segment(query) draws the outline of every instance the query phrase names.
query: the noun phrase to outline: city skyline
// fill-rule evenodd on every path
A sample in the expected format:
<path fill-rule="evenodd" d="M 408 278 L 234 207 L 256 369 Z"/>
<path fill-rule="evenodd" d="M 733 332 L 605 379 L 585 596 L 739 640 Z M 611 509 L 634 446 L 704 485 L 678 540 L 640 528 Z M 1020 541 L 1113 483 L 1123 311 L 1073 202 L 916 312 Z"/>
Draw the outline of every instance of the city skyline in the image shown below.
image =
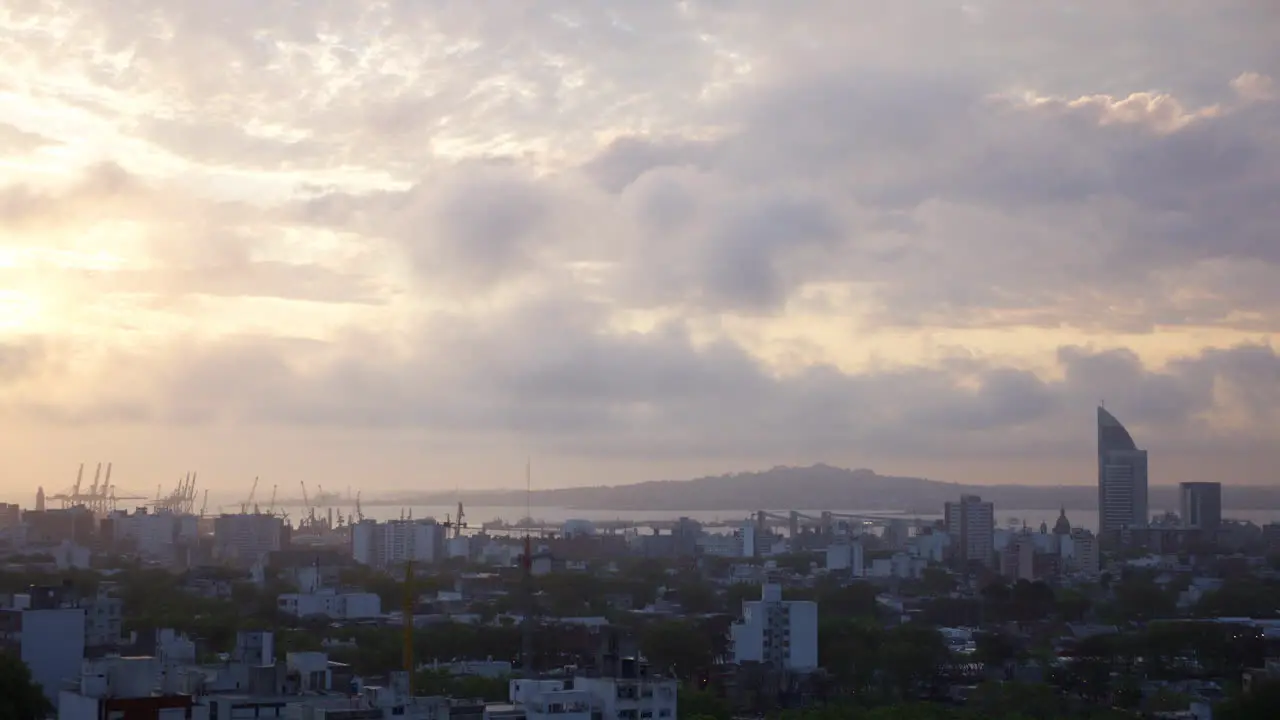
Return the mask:
<path fill-rule="evenodd" d="M 38 485 L 51 494 L 71 486 L 79 463 L 113 462 L 119 486 L 147 494 L 193 470 L 232 493 L 259 476 L 286 487 L 446 490 L 520 487 L 531 456 L 535 487 L 617 484 L 818 463 L 971 484 L 1093 484 L 1091 412 L 1103 398 L 1157 461 L 1150 482 L 1275 485 L 1280 456 L 1276 188 L 1280 169 L 1279 14 L 1248 0 L 1193 0 L 1158 12 L 1125 4 L 994 1 L 915 3 L 822 0 L 799 7 L 711 2 L 545 3 L 503 15 L 444 0 L 320 4 L 169 2 L 141 16 L 119 3 L 32 0 L 0 12 L 0 413 L 5 461 L 0 494 L 29 503 Z"/>

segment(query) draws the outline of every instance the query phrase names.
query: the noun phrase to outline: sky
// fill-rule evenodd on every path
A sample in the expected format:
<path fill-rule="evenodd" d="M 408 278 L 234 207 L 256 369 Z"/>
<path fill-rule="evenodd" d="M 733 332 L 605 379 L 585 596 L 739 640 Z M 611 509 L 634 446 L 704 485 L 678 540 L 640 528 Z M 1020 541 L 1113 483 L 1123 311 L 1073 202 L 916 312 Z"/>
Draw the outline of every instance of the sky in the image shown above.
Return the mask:
<path fill-rule="evenodd" d="M 0 496 L 71 486 L 78 464 L 112 461 L 118 487 L 148 492 L 195 469 L 214 493 L 246 491 L 255 475 L 284 487 L 445 490 L 520 486 L 528 457 L 538 486 L 609 484 L 821 462 L 959 482 L 1092 483 L 1095 407 L 1101 400 L 1151 453 L 1152 482 L 1274 483 L 1280 460 L 1280 281 L 1280 9 L 1263 0 L 1179 0 L 1152 4 L 1091 0 L 730 1 L 244 0 L 6 0 L 0 20 Z"/>

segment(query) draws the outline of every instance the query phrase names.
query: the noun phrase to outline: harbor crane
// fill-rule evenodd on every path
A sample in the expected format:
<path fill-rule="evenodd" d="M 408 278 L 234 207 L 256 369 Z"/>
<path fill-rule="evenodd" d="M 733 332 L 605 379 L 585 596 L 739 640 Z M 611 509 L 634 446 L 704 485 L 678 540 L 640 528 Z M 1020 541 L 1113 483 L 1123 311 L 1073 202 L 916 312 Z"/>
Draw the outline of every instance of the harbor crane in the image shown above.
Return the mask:
<path fill-rule="evenodd" d="M 198 473 L 190 472 L 180 478 L 176 487 L 167 495 L 163 494 L 162 488 L 158 486 L 156 499 L 152 504 L 157 511 L 167 511 L 176 514 L 194 514 L 195 510 L 196 489 Z"/>
<path fill-rule="evenodd" d="M 456 516 L 452 521 L 447 513 L 446 518 L 442 524 L 451 535 L 455 538 L 460 537 L 462 530 L 467 528 L 464 510 L 462 502 L 458 502 Z"/>
<path fill-rule="evenodd" d="M 116 509 L 117 502 L 121 500 L 140 500 L 145 498 L 141 496 L 118 494 L 118 487 L 111 483 L 112 464 L 108 461 L 104 477 L 102 463 L 98 463 L 94 475 L 94 479 L 90 487 L 85 491 L 83 484 L 84 476 L 84 463 L 80 464 L 74 485 L 67 491 L 50 496 L 50 500 L 60 501 L 63 508 L 68 508 L 81 506 L 98 515 L 105 515 Z"/>
<path fill-rule="evenodd" d="M 259 478 L 255 476 L 251 489 L 245 501 L 241 503 L 241 514 L 248 514 L 250 506 L 252 506 L 256 491 L 259 482 Z"/>

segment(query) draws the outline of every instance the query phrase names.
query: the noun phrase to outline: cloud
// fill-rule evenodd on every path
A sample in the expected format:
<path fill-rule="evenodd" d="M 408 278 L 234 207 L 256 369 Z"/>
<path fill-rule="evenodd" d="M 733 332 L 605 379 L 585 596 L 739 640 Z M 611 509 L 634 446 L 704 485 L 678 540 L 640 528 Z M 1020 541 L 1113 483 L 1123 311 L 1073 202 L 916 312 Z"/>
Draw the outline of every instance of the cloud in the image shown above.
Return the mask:
<path fill-rule="evenodd" d="M 14 385 L 30 379 L 45 361 L 44 349 L 41 344 L 30 339 L 25 339 L 21 341 L 0 343 L 0 387 Z"/>
<path fill-rule="evenodd" d="M 42 337 L 48 350 L 0 362 L 14 422 L 215 427 L 419 429 L 450 439 L 528 438 L 572 457 L 739 457 L 860 450 L 937 457 L 1069 453 L 1064 436 L 1099 398 L 1148 435 L 1209 451 L 1263 441 L 1276 386 L 1273 344 L 1280 320 L 1279 97 L 1275 89 L 1280 15 L 1250 0 L 1191 0 L 1157 14 L 1122 3 L 985 0 L 954 4 L 822 0 L 799 8 L 761 2 L 544 3 L 512 12 L 451 0 L 328 3 L 74 2 L 22 0 L 1 14 L 0 147 L 18 159 L 0 170 L 0 308 L 25 308 L 0 317 L 0 337 Z"/>
<path fill-rule="evenodd" d="M 113 378 L 107 391 L 86 395 L 74 391 L 106 381 L 73 364 L 62 368 L 71 389 L 59 401 L 15 389 L 9 413 L 34 413 L 45 420 L 207 426 L 416 428 L 447 438 L 489 433 L 522 437 L 540 447 L 578 456 L 604 455 L 638 460 L 648 455 L 766 458 L 799 451 L 821 457 L 849 450 L 919 457 L 1052 453 L 1078 442 L 1088 429 L 1089 407 L 1102 399 L 1141 435 L 1163 444 L 1179 443 L 1184 451 L 1231 441 L 1271 442 L 1280 388 L 1280 357 L 1269 345 L 1255 344 L 1204 351 L 1152 368 L 1130 351 L 1062 347 L 1050 377 L 988 359 L 957 358 L 937 366 L 907 365 L 855 373 L 820 364 L 781 374 L 730 341 L 700 341 L 682 322 L 665 323 L 643 332 L 609 329 L 609 308 L 562 295 L 547 295 L 478 321 L 470 315 L 438 315 L 415 331 L 408 343 L 365 333 L 330 343 L 246 337 L 216 342 L 180 340 L 153 349 L 111 350 L 99 371 Z"/>
<path fill-rule="evenodd" d="M 19 154 L 29 152 L 47 146 L 57 144 L 54 140 L 38 133 L 27 131 L 13 125 L 5 123 L 0 123 L 0 152 Z"/>
<path fill-rule="evenodd" d="M 0 269 L 14 280 L 38 284 L 37 276 L 108 294 L 141 294 L 173 299 L 192 294 L 237 297 L 264 297 L 318 302 L 381 303 L 384 295 L 373 279 L 314 264 L 271 259 L 269 249 L 281 230 L 264 210 L 242 202 L 209 200 L 180 187 L 164 187 L 138 176 L 112 161 L 87 167 L 73 180 L 60 186 L 36 188 L 19 182 L 0 189 L 0 229 L 18 233 L 45 233 L 43 248 L 78 251 L 109 258 L 88 267 L 68 267 L 53 260 Z M 105 222 L 117 224 L 112 246 L 87 248 L 77 233 Z"/>

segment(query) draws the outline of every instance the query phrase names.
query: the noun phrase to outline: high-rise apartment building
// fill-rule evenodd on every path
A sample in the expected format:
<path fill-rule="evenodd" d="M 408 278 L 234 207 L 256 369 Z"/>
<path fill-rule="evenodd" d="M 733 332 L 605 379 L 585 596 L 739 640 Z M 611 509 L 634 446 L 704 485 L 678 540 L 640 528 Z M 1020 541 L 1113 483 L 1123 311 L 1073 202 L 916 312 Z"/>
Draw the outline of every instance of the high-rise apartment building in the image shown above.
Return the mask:
<path fill-rule="evenodd" d="M 1148 519 L 1148 465 L 1147 452 L 1138 448 L 1126 428 L 1106 409 L 1099 405 L 1097 413 L 1098 491 L 1099 533 L 1113 531 L 1129 527 L 1146 527 Z"/>
<path fill-rule="evenodd" d="M 282 518 L 271 514 L 245 513 L 241 514 L 224 514 L 214 519 L 214 553 L 219 559 L 244 565 L 250 565 L 271 553 L 283 549 L 288 543 L 289 534 L 287 526 Z"/>
<path fill-rule="evenodd" d="M 945 519 L 946 531 L 952 536 L 954 544 L 958 551 L 958 557 L 965 565 L 974 560 L 989 566 L 993 563 L 995 522 L 993 502 L 983 502 L 978 495 L 962 495 L 959 502 L 946 502 L 945 507 Z"/>
<path fill-rule="evenodd" d="M 370 519 L 351 525 L 351 556 L 359 563 L 376 567 L 396 567 L 408 561 L 433 563 L 440 560 L 446 556 L 446 536 L 445 527 L 433 519 L 396 520 L 379 523 Z"/>
<path fill-rule="evenodd" d="M 818 668 L 818 605 L 811 601 L 783 601 L 780 585 L 766 583 L 762 587 L 761 600 L 743 602 L 742 619 L 731 626 L 731 649 L 735 663 L 741 664 L 749 662 L 770 663 L 776 668 L 794 672 L 809 672 Z"/>
<path fill-rule="evenodd" d="M 1216 482 L 1185 482 L 1180 484 L 1179 491 L 1181 521 L 1187 527 L 1212 532 L 1218 530 L 1222 520 L 1222 485 Z"/>

